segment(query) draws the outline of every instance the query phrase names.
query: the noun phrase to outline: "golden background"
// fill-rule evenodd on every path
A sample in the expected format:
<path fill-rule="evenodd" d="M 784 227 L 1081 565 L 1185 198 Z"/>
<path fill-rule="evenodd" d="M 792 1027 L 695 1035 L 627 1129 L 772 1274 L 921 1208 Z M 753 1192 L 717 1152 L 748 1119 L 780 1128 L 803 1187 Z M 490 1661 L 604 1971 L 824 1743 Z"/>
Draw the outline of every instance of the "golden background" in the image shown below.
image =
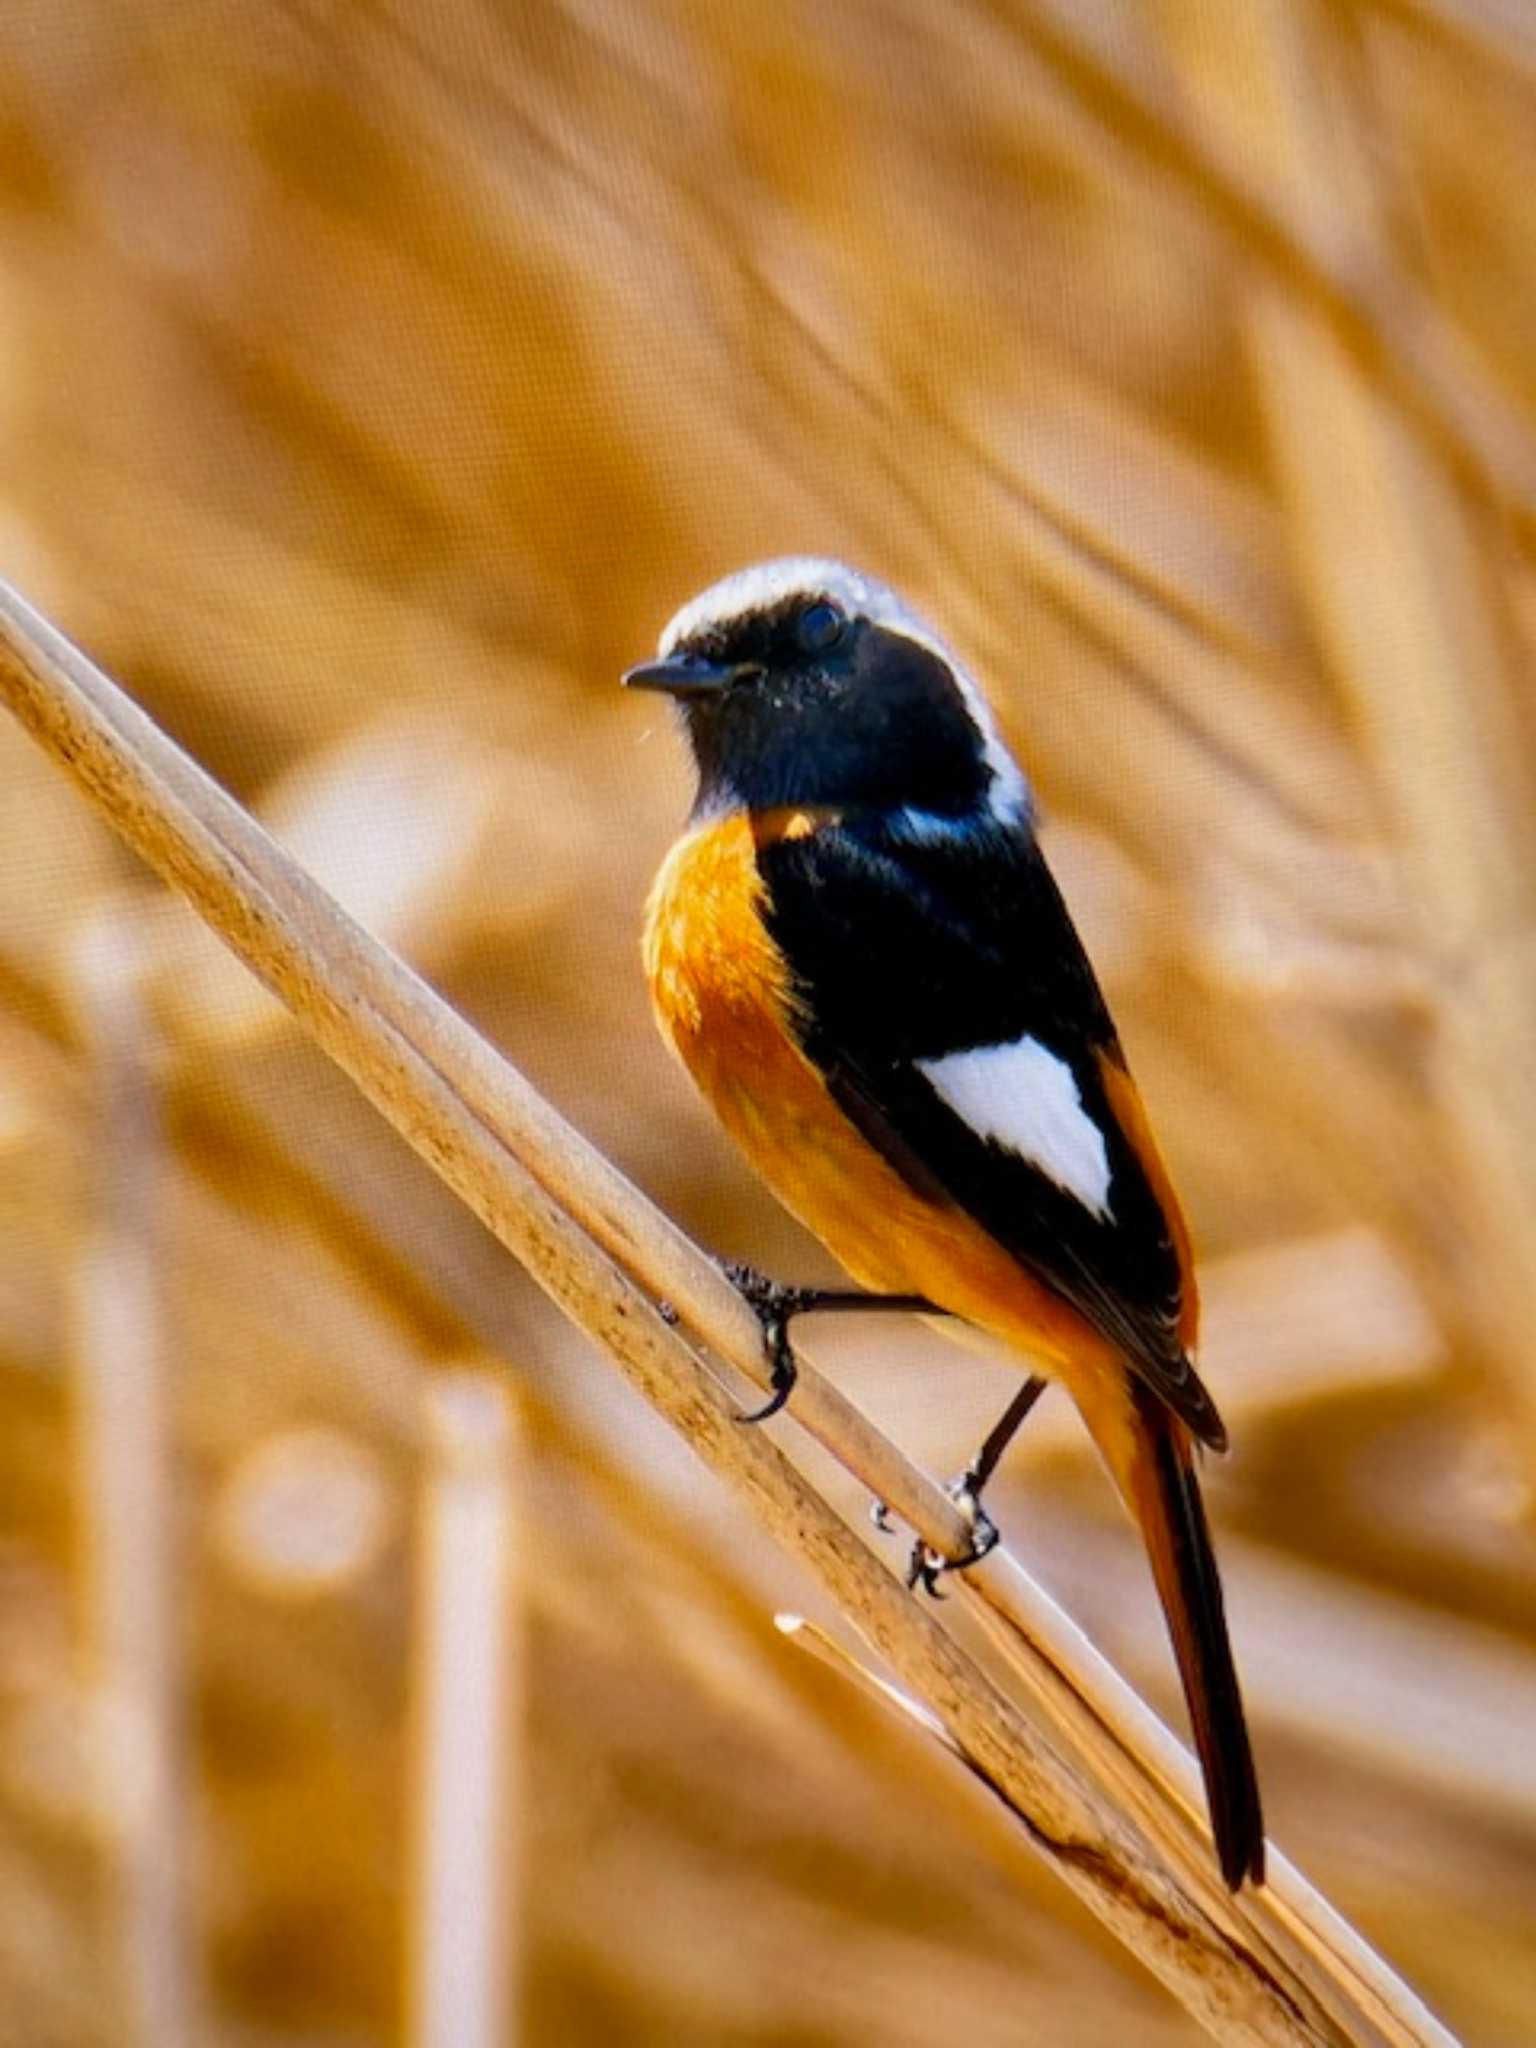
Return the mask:
<path fill-rule="evenodd" d="M 1530 677 L 1536 601 L 1536 35 L 1518 4 L 1454 0 L 700 6 L 383 0 L 9 0 L 0 73 L 0 565 L 705 1243 L 797 1278 L 826 1270 L 718 1139 L 650 1030 L 635 950 L 642 892 L 689 796 L 665 710 L 615 688 L 673 608 L 711 577 L 770 552 L 840 553 L 897 583 L 975 663 L 1042 795 L 1050 852 L 1097 960 L 1197 1230 L 1209 1307 L 1203 1362 L 1237 1445 L 1209 1479 L 1274 1836 L 1470 2041 L 1536 2039 L 1536 1343 L 1536 852 Z M 424 1557 L 452 1449 L 435 1398 L 510 1402 L 505 1978 L 534 2043 L 1175 2043 L 1194 2028 L 1014 1845 L 959 1771 L 770 1626 L 816 1595 L 216 947 L 133 866 L 26 738 L 0 730 L 0 2043 L 347 2048 L 404 2038 L 420 1939 L 418 1727 L 434 1620 Z M 1103 1479 L 1053 1398 L 995 1490 L 1009 1541 L 1181 1727 L 1151 1584 Z M 933 1470 L 960 1466 L 1007 1382 L 923 1328 L 818 1329 L 816 1353 Z"/>

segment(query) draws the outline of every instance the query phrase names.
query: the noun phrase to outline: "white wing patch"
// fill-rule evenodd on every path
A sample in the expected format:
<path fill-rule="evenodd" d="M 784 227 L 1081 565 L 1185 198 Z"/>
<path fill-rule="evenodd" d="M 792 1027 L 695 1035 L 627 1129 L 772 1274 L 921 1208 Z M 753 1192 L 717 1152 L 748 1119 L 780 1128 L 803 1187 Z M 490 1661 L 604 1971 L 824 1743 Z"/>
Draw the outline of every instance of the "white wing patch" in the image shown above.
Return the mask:
<path fill-rule="evenodd" d="M 945 1103 L 980 1136 L 1019 1154 L 1100 1218 L 1108 1220 L 1111 1170 L 1103 1133 L 1085 1109 L 1074 1074 L 1068 1064 L 1035 1039 L 1027 1037 L 916 1062 Z"/>

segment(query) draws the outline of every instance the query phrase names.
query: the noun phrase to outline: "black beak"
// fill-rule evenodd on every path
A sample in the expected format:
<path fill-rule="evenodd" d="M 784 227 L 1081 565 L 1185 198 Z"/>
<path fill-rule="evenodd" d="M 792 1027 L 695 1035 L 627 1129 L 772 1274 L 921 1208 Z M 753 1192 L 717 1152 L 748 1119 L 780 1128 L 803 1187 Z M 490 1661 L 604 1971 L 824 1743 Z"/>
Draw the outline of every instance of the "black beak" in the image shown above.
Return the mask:
<path fill-rule="evenodd" d="M 717 663 L 696 654 L 678 653 L 638 664 L 625 671 L 622 680 L 625 687 L 657 691 L 679 698 L 701 697 L 719 693 L 747 675 L 760 672 L 755 663 Z"/>

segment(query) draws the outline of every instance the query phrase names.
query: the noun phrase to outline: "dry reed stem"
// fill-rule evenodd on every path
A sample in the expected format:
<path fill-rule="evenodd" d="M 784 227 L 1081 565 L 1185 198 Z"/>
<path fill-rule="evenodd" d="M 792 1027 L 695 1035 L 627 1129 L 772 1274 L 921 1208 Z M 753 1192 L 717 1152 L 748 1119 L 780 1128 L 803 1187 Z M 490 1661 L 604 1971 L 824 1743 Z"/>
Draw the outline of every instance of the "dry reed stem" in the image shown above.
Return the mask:
<path fill-rule="evenodd" d="M 922 1703 L 885 1680 L 845 1646 L 807 1618 L 787 1611 L 774 1615 L 775 1626 L 786 1639 L 886 1709 L 897 1713 L 964 1762 L 964 1754 L 942 1723 Z"/>
<path fill-rule="evenodd" d="M 875 1651 L 944 1724 L 970 1763 L 1013 1809 L 1061 1878 L 1222 2043 L 1448 2043 L 1452 2038 L 1310 1887 L 1278 1859 L 1270 1888 L 1235 1900 L 1223 1889 L 1193 1814 L 1199 1800 L 1189 1757 L 1012 1561 L 999 1560 L 961 1593 L 966 1610 L 988 1620 L 1013 1678 L 1047 1723 L 1048 1734 L 846 1525 L 764 1431 L 740 1427 L 732 1394 L 641 1290 L 669 1298 L 713 1351 L 761 1378 L 755 1323 L 709 1262 L 558 1117 L 462 1020 L 356 926 L 122 692 L 19 599 L 0 585 L 0 687 L 14 712 L 148 862 L 187 897 L 469 1207 L 814 1574 Z M 846 1466 L 942 1546 L 959 1536 L 953 1505 L 808 1368 L 799 1408 Z"/>
<path fill-rule="evenodd" d="M 512 1897 L 515 1853 L 524 1831 L 522 1804 L 527 1774 L 518 1768 L 524 1740 L 520 1674 L 524 1545 L 518 1523 L 515 1470 L 521 1442 L 509 1388 L 480 1370 L 434 1376 L 426 1390 L 428 1463 L 421 1505 L 412 1671 L 415 1706 L 413 1896 L 410 1931 L 408 2040 L 412 2048 L 514 2048 L 516 1936 L 523 1919 Z"/>
<path fill-rule="evenodd" d="M 163 1147 L 152 1075 L 155 1049 L 139 988 L 143 967 L 129 911 L 111 904 L 73 936 L 72 975 L 77 1009 L 101 1094 L 96 1206 L 75 1266 L 73 1362 L 81 1528 L 88 1544 L 88 1663 L 101 1815 L 110 1831 L 112 1915 L 124 2039 L 138 2048 L 187 2048 L 198 2032 L 184 1881 L 187 1832 L 182 1660 L 177 1609 L 177 1543 L 168 1373 L 158 1287 L 158 1204 Z"/>

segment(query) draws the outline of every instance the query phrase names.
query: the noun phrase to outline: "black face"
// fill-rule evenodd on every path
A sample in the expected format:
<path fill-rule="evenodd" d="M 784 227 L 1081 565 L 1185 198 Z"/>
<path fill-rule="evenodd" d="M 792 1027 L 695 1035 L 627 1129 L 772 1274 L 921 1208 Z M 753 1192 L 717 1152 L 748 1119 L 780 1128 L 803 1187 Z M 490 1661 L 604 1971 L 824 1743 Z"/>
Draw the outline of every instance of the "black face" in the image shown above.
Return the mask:
<path fill-rule="evenodd" d="M 797 805 L 887 810 L 909 807 L 946 816 L 963 816 L 983 801 L 992 778 L 979 733 L 946 661 L 894 630 L 848 614 L 831 600 L 811 591 L 681 641 L 667 658 L 630 672 L 630 681 L 676 695 L 700 771 L 699 810 L 738 805 L 758 810 Z"/>

